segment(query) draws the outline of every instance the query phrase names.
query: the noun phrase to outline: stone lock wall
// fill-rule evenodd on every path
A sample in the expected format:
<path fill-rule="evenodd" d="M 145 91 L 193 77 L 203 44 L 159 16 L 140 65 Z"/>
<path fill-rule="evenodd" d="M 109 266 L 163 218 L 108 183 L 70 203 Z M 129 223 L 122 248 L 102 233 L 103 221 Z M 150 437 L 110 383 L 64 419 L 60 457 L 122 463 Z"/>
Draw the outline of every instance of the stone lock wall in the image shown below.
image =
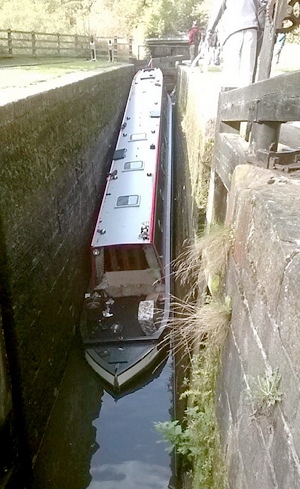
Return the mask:
<path fill-rule="evenodd" d="M 222 208 L 218 215 L 226 216 L 226 224 L 234 228 L 234 243 L 228 266 L 226 292 L 232 300 L 232 318 L 227 339 L 222 352 L 220 377 L 218 387 L 218 416 L 222 445 L 228 470 L 229 489 L 295 489 L 300 487 L 300 432 L 299 428 L 300 412 L 300 291 L 300 183 L 299 172 L 289 174 L 271 171 L 246 164 L 236 167 L 234 173 L 229 175 L 227 155 L 220 154 L 220 161 L 225 161 L 222 170 L 230 187 L 218 193 L 216 188 L 210 190 L 217 194 L 215 205 Z M 183 239 L 198 231 L 198 223 L 194 216 L 200 200 L 196 201 L 195 186 L 198 178 L 201 186 L 205 181 L 200 174 L 203 155 L 199 144 L 193 144 L 201 134 L 204 143 L 211 135 L 211 128 L 217 115 L 218 88 L 218 74 L 180 68 L 177 84 L 176 155 L 177 170 L 180 176 L 175 185 L 174 198 L 182 203 Z M 272 374 L 277 375 L 278 385 L 271 387 Z M 268 387 L 269 392 L 265 397 L 259 385 Z M 189 215 L 190 227 L 184 219 L 184 215 Z M 193 165 L 196 171 L 193 175 Z"/>
<path fill-rule="evenodd" d="M 1 307 L 8 368 L 13 385 L 18 388 L 18 414 L 22 419 L 31 459 L 36 453 L 64 371 L 78 322 L 80 308 L 89 277 L 88 251 L 96 213 L 99 208 L 101 193 L 105 184 L 105 175 L 116 137 L 116 129 L 122 115 L 133 75 L 133 67 L 128 65 L 96 74 L 88 74 L 82 80 L 61 82 L 59 86 L 0 107 L 0 190 L 1 282 L 3 290 Z"/>
<path fill-rule="evenodd" d="M 266 489 L 292 489 L 300 487 L 300 439 L 299 435 L 300 365 L 299 361 L 300 295 L 299 289 L 300 277 L 300 178 L 295 176 L 246 165 L 236 167 L 233 177 L 231 189 L 228 196 L 227 223 L 235 228 L 235 240 L 228 271 L 227 292 L 232 299 L 232 323 L 223 353 L 219 395 L 219 417 L 228 468 L 229 484 L 232 489 L 255 489 L 259 487 Z M 270 372 L 277 372 L 279 383 L 263 398 L 263 391 L 258 385 L 258 379 L 271 380 Z"/>

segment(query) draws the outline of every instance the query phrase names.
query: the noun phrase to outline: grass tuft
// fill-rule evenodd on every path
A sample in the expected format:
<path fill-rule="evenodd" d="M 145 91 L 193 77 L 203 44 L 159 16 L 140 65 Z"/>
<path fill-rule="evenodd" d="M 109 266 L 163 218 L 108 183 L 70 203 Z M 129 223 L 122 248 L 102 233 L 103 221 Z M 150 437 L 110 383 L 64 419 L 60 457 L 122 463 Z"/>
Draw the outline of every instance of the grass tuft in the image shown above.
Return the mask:
<path fill-rule="evenodd" d="M 199 287 L 205 281 L 214 284 L 212 292 L 216 292 L 219 288 L 220 283 L 224 280 L 227 264 L 229 252 L 232 247 L 233 241 L 233 232 L 232 228 L 223 225 L 215 224 L 211 228 L 209 233 L 197 238 L 193 244 L 187 247 L 185 251 L 174 261 L 175 271 L 175 277 L 179 282 L 180 286 L 188 284 L 190 288 L 187 298 L 194 296 Z"/>
<path fill-rule="evenodd" d="M 170 335 L 177 351 L 192 351 L 200 346 L 209 342 L 217 347 L 221 348 L 224 343 L 226 338 L 231 317 L 231 301 L 229 297 L 224 300 L 217 298 L 207 297 L 205 303 L 201 306 L 196 302 L 181 301 L 179 300 L 173 301 L 172 307 L 174 314 L 171 324 Z"/>

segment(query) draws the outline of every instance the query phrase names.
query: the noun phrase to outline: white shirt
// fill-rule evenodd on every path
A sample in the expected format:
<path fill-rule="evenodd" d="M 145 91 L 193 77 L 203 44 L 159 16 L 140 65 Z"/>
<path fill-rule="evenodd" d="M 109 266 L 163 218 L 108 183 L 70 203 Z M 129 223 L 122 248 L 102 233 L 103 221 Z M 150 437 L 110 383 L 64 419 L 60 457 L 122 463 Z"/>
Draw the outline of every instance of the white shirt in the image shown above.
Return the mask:
<path fill-rule="evenodd" d="M 226 41 L 231 34 L 246 29 L 258 28 L 258 23 L 257 16 L 258 10 L 261 4 L 261 0 L 217 0 L 208 23 L 207 31 L 214 31 L 217 25 L 221 20 L 222 24 L 222 28 L 218 29 L 222 45 Z"/>

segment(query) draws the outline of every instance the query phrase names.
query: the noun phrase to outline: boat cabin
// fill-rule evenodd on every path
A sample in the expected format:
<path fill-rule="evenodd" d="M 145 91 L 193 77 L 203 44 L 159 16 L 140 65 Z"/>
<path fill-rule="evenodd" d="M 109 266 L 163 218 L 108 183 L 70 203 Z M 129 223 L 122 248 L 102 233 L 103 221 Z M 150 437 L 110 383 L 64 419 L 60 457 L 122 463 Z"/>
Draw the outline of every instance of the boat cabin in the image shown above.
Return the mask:
<path fill-rule="evenodd" d="M 92 286 L 94 298 L 98 295 L 115 299 L 121 297 L 131 297 L 135 296 L 147 301 L 150 297 L 154 300 L 164 293 L 164 244 L 163 233 L 165 216 L 163 211 L 166 188 L 167 140 L 163 130 L 161 117 L 162 111 L 166 109 L 163 102 L 162 91 L 162 74 L 159 69 L 142 70 L 140 76 L 133 85 L 126 108 L 116 148 L 107 178 L 107 182 L 91 245 L 92 267 Z"/>

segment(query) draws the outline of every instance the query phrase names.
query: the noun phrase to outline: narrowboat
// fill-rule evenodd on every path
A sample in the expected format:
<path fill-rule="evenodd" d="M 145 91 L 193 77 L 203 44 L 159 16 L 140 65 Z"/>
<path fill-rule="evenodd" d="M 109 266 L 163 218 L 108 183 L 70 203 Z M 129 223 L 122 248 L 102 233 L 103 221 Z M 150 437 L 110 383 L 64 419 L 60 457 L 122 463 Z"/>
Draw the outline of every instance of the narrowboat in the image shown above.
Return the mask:
<path fill-rule="evenodd" d="M 91 244 L 91 285 L 85 296 L 81 332 L 87 361 L 109 386 L 116 390 L 120 390 L 152 366 L 159 356 L 170 317 L 171 269 L 172 166 L 172 102 L 165 89 L 162 71 L 158 68 L 145 68 L 136 73 L 131 86 L 110 168 L 102 201 Z"/>

